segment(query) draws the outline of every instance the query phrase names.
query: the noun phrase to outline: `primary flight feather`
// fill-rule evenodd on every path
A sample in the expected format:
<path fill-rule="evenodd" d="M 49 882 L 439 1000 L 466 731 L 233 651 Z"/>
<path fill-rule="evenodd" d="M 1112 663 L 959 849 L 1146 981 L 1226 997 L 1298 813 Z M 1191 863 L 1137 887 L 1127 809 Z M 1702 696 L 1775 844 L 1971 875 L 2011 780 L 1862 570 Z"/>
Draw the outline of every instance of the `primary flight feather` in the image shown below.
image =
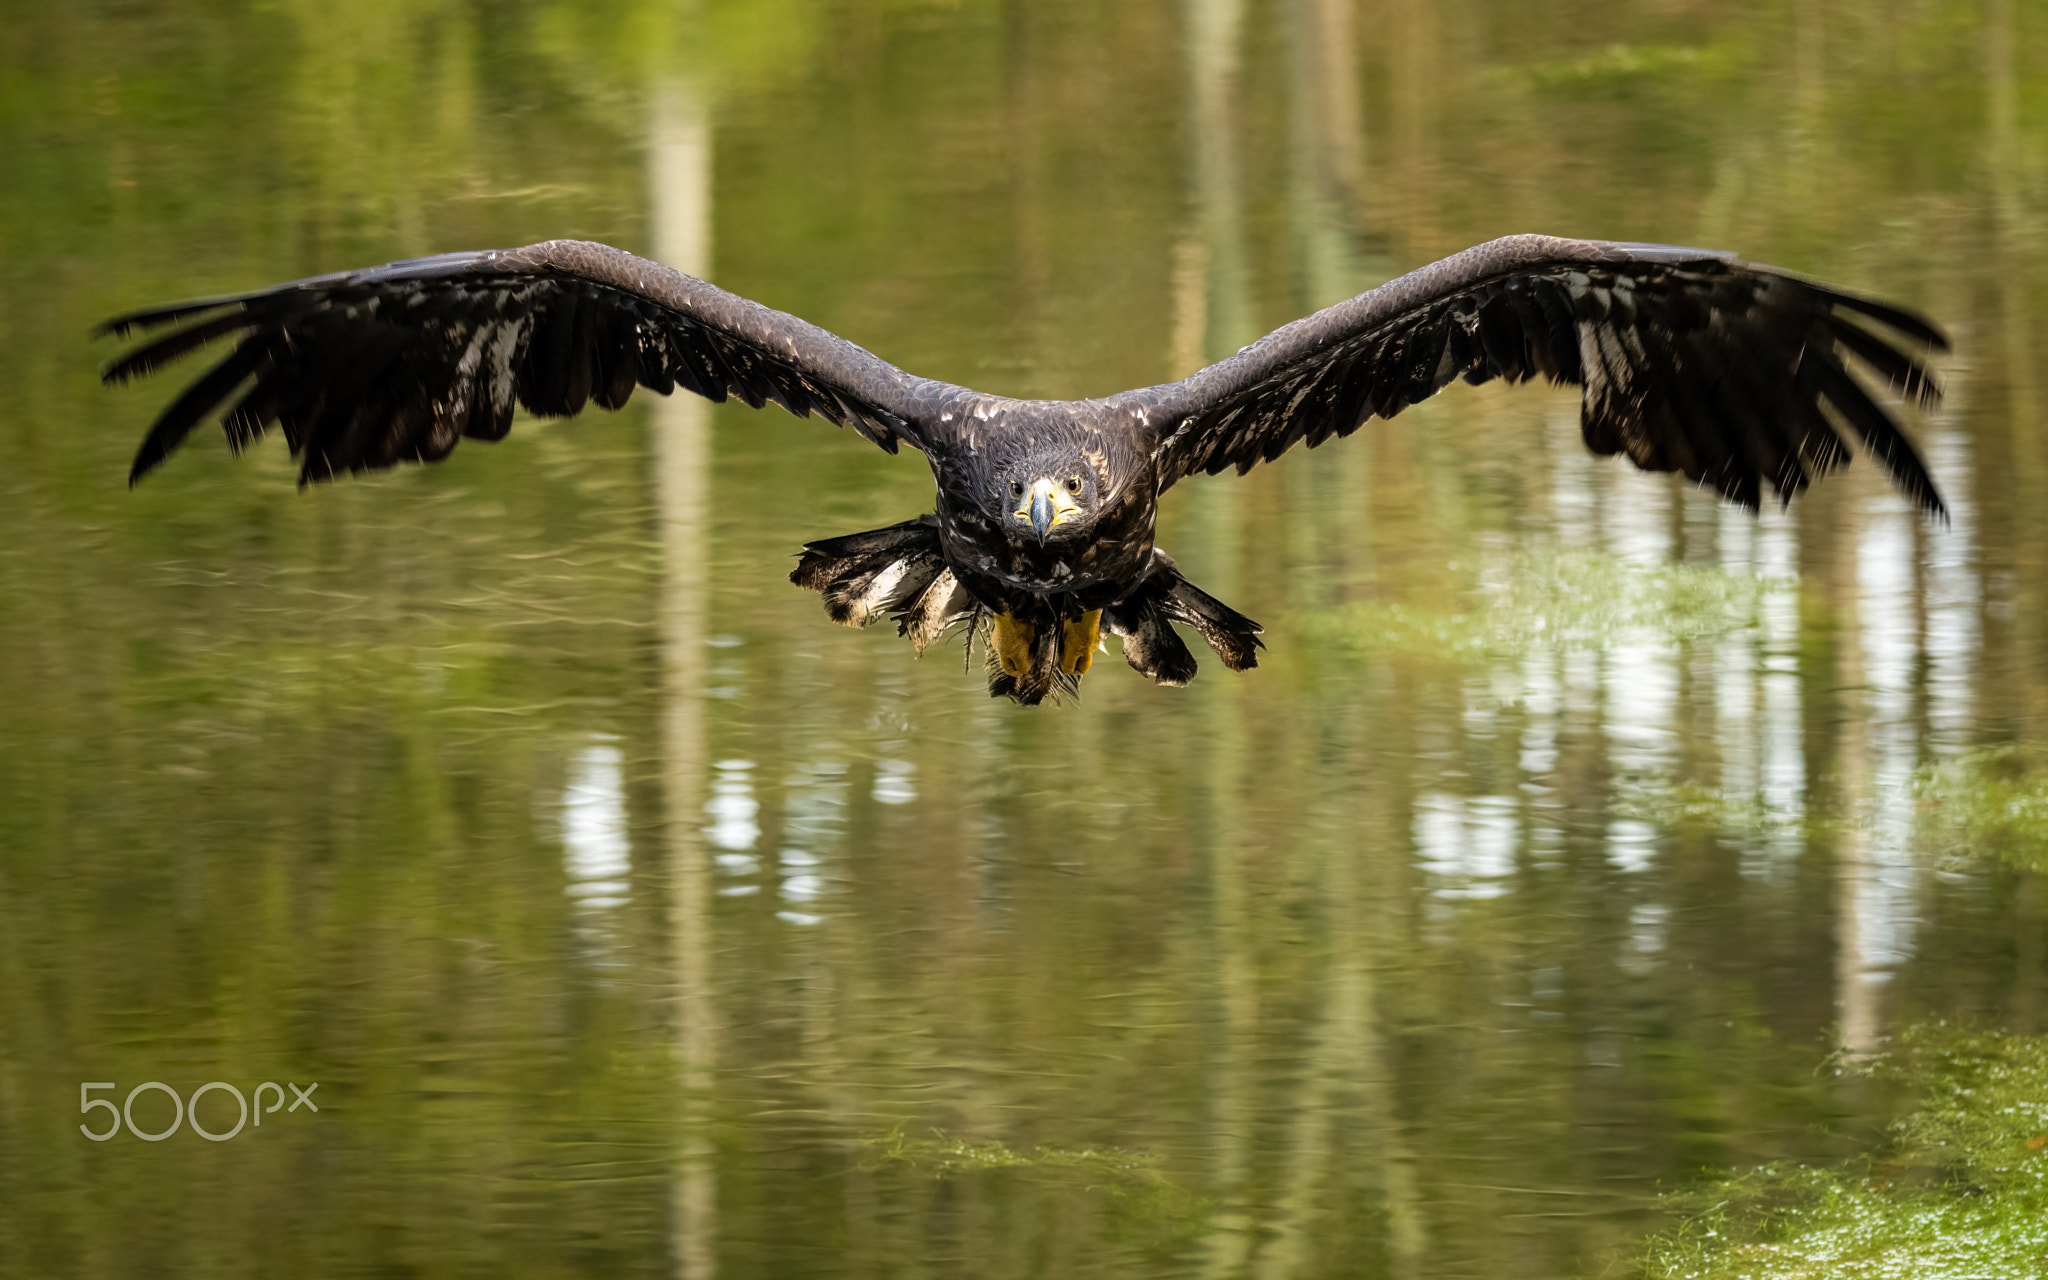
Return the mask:
<path fill-rule="evenodd" d="M 925 454 L 938 484 L 934 512 L 891 527 L 809 544 L 791 580 L 822 592 L 833 620 L 857 626 L 889 614 L 920 651 L 955 625 L 988 626 L 991 693 L 1032 705 L 1085 675 L 1103 629 L 1119 635 L 1129 664 L 1163 684 L 1186 684 L 1197 666 L 1175 625 L 1192 627 L 1234 671 L 1256 666 L 1259 626 L 1192 585 L 1152 539 L 1159 494 L 1184 477 L 1269 462 L 1299 442 L 1314 447 L 1435 394 L 1452 381 L 1545 379 L 1581 385 L 1585 444 L 1651 471 L 1677 471 L 1754 510 L 1766 487 L 1785 501 L 1864 445 L 1923 512 L 1946 518 L 1937 488 L 1889 409 L 1850 370 L 1855 364 L 1897 398 L 1931 408 L 1940 392 L 1915 351 L 1948 348 L 1940 331 L 1914 313 L 1724 253 L 1520 234 L 1473 247 L 1295 322 L 1181 381 L 1083 401 L 1020 401 L 915 376 L 822 329 L 621 250 L 576 240 L 433 257 L 128 313 L 102 327 L 117 334 L 186 322 L 139 345 L 106 367 L 108 382 L 140 375 L 218 338 L 236 345 L 164 410 L 142 442 L 130 475 L 137 482 L 215 410 L 237 451 L 280 425 L 307 483 L 349 472 L 444 458 L 461 438 L 500 439 L 518 406 L 545 417 L 623 405 L 637 385 L 818 414 L 894 452 L 905 442 Z"/>

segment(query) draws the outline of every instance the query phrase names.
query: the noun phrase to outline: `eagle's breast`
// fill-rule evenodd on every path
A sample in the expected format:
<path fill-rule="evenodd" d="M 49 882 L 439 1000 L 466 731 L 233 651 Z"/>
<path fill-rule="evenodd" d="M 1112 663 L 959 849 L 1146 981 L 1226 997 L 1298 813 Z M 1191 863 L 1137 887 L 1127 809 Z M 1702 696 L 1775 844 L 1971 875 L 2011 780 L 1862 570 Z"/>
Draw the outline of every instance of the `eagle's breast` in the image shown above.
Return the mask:
<path fill-rule="evenodd" d="M 959 435 L 959 449 L 931 458 L 939 489 L 937 514 L 943 553 L 959 580 L 986 606 L 1007 612 L 1040 611 L 1049 603 L 1062 613 L 1095 608 L 1119 598 L 1141 580 L 1150 563 L 1157 498 L 1156 475 L 1150 454 L 1120 422 L 1094 421 L 1085 411 L 1107 409 L 1099 402 L 1011 402 L 992 404 L 985 401 L 962 406 L 961 421 L 974 424 Z M 981 501 L 985 480 L 1005 450 L 1051 448 L 1077 454 L 1094 475 L 1101 499 L 1084 529 L 1040 543 L 1024 525 L 989 515 Z"/>

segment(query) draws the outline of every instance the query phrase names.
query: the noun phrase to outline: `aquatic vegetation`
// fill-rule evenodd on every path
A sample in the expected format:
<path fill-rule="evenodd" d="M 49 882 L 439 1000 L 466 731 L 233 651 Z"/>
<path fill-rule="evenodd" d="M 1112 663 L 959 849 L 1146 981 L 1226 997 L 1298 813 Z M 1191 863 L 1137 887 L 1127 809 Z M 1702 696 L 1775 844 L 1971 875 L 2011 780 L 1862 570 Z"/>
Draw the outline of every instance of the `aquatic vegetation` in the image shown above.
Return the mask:
<path fill-rule="evenodd" d="M 1423 655 L 1477 663 L 1518 656 L 1540 645 L 1562 650 L 1604 648 L 1624 640 L 1691 641 L 1739 632 L 1757 624 L 1762 599 L 1773 581 L 1690 564 L 1645 566 L 1610 555 L 1566 551 L 1512 553 L 1481 564 L 1470 611 L 1442 613 L 1393 602 L 1359 601 L 1304 617 L 1297 624 L 1321 643 L 1363 652 Z"/>
<path fill-rule="evenodd" d="M 1667 81 L 1689 76 L 1720 78 L 1740 69 L 1746 60 L 1743 53 L 1731 44 L 1704 47 L 1685 45 L 1611 43 L 1602 48 L 1570 58 L 1541 62 L 1522 69 L 1520 73 L 1530 87 L 1540 92 L 1580 92 L 1638 81 Z"/>
<path fill-rule="evenodd" d="M 1022 1178 L 1090 1203 L 1102 1214 L 1107 1237 L 1157 1257 L 1183 1250 L 1210 1228 L 1210 1203 L 1163 1175 L 1151 1155 L 1116 1147 L 1082 1148 L 1040 1146 L 1023 1153 L 997 1140 L 974 1141 L 933 1128 L 926 1137 L 912 1137 L 899 1128 L 885 1137 L 866 1141 L 869 1168 L 947 1182 L 990 1176 Z"/>
<path fill-rule="evenodd" d="M 2048 872 L 2048 765 L 2035 750 L 2009 745 L 1981 750 L 1939 763 L 1924 771 L 1916 790 L 1923 817 L 1923 833 L 1933 850 L 1954 857 L 1993 857 L 2023 869 Z"/>
<path fill-rule="evenodd" d="M 1906 1032 L 1893 1055 L 1860 1069 L 1919 1094 L 1920 1101 L 1870 1157 L 1838 1168 L 1767 1166 L 1673 1198 L 1686 1217 L 1679 1227 L 1651 1239 L 1642 1258 L 1642 1274 L 1662 1280 L 1823 1276 L 1844 1279 L 2037 1276 L 2048 1259 L 2048 1038 L 2008 1036 L 1933 1024 Z"/>
<path fill-rule="evenodd" d="M 1761 831 L 1786 818 L 1772 812 L 1765 800 L 1755 795 L 1741 796 L 1700 784 L 1646 778 L 1633 780 L 1618 790 L 1615 801 L 1615 814 L 1664 829 L 1687 828 L 1726 833 Z"/>

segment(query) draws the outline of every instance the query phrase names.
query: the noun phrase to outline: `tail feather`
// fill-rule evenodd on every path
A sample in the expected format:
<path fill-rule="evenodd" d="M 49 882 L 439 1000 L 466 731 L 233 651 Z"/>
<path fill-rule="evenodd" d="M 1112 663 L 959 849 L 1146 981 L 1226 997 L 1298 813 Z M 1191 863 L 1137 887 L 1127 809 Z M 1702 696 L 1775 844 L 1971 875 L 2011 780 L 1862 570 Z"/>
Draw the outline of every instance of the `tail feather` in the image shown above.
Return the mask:
<path fill-rule="evenodd" d="M 1177 622 L 1193 627 L 1232 671 L 1244 671 L 1257 667 L 1257 649 L 1264 646 L 1259 637 L 1263 629 L 1255 622 L 1180 578 L 1166 596 L 1164 604 L 1166 615 Z"/>
<path fill-rule="evenodd" d="M 988 616 L 943 561 L 935 516 L 927 515 L 898 525 L 807 544 L 789 580 L 823 595 L 829 616 L 841 625 L 861 627 L 889 614 L 919 654 L 961 623 L 969 623 L 969 654 L 980 619 Z M 1261 626 L 1188 582 L 1168 555 L 1155 551 L 1151 573 L 1134 592 L 1102 609 L 1101 627 L 1120 637 L 1125 658 L 1133 668 L 1162 685 L 1183 686 L 1195 677 L 1199 665 L 1175 626 L 1190 626 L 1234 672 L 1256 667 Z M 1015 675 L 1003 669 L 992 635 L 987 635 L 989 693 L 1028 705 L 1075 696 L 1082 676 L 1061 658 L 1070 619 L 1057 616 L 1057 602 L 1043 602 L 1045 616 L 1032 620 L 1028 656 L 1011 649 L 1013 664 L 1025 668 Z"/>
<path fill-rule="evenodd" d="M 976 604 L 949 569 L 942 569 L 926 589 L 898 615 L 899 634 L 910 639 L 919 656 L 956 624 L 971 618 L 976 612 Z"/>
<path fill-rule="evenodd" d="M 1166 552 L 1155 550 L 1153 571 L 1137 591 L 1104 610 L 1104 627 L 1121 637 L 1125 658 L 1132 667 L 1162 685 L 1180 687 L 1192 681 L 1199 667 L 1194 657 L 1173 627 L 1177 623 L 1191 627 L 1216 651 L 1230 670 L 1241 671 L 1256 667 L 1262 627 L 1189 583 Z"/>
<path fill-rule="evenodd" d="M 1104 610 L 1104 627 L 1121 637 L 1123 654 L 1131 667 L 1162 685 L 1182 688 L 1197 674 L 1198 663 L 1173 627 L 1163 603 L 1164 593 L 1149 593 Z"/>
<path fill-rule="evenodd" d="M 807 544 L 790 581 L 824 595 L 828 616 L 841 625 L 862 628 L 885 614 L 910 609 L 935 584 L 945 568 L 939 548 L 935 519 L 929 515 L 882 529 Z"/>

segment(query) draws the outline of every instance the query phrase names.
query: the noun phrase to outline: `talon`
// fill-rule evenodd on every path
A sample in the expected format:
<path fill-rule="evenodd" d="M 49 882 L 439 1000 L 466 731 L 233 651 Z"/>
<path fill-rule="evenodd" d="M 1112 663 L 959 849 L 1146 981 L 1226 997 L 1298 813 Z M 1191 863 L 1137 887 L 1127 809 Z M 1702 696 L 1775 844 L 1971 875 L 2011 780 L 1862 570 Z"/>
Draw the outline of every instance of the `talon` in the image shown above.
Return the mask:
<path fill-rule="evenodd" d="M 1100 642 L 1100 628 L 1101 610 L 1088 611 L 1079 618 L 1067 621 L 1063 628 L 1060 664 L 1061 672 L 1076 676 L 1084 675 L 1091 666 L 1094 654 Z"/>
<path fill-rule="evenodd" d="M 1035 633 L 1033 625 L 1006 614 L 996 616 L 992 630 L 991 643 L 1002 671 L 1014 679 L 1021 678 L 1029 671 Z"/>

